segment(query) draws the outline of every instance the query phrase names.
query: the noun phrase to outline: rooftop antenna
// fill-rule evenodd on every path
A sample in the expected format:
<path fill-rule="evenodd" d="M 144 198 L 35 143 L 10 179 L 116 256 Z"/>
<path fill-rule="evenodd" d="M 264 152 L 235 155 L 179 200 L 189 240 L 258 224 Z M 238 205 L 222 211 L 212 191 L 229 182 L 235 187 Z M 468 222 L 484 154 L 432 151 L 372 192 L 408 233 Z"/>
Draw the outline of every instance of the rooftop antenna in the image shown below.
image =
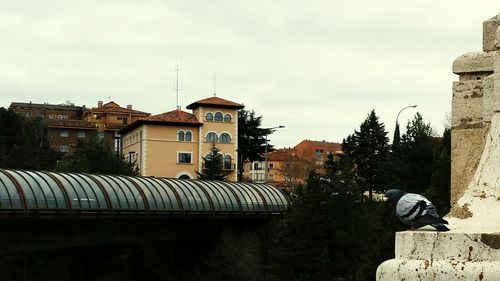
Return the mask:
<path fill-rule="evenodd" d="M 183 69 L 177 64 L 174 70 L 176 71 L 176 81 L 175 85 L 174 90 L 176 93 L 176 107 L 179 111 L 180 110 L 179 99 L 179 91 L 183 90 L 180 88 L 179 87 L 179 71 Z"/>
<path fill-rule="evenodd" d="M 214 71 L 214 97 L 216 97 L 216 74 Z"/>

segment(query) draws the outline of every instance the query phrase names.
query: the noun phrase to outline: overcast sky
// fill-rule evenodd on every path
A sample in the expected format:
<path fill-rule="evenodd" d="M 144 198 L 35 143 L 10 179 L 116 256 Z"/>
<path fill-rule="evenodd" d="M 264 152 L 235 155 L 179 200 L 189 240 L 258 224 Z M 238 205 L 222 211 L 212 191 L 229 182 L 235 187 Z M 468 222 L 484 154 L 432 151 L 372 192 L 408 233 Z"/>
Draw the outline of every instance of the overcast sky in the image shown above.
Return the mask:
<path fill-rule="evenodd" d="M 176 101 L 174 92 L 175 64 L 181 64 L 182 91 L 178 97 L 182 108 L 194 101 L 213 96 L 215 72 L 217 96 L 240 103 L 262 115 L 264 127 L 287 126 L 269 137 L 276 147 L 293 146 L 305 139 L 339 142 L 357 128 L 373 108 L 392 136 L 396 115 L 401 108 L 416 103 L 418 108 L 405 110 L 398 120 L 404 125 L 418 110 L 435 129 L 437 134 L 442 134 L 447 115 L 451 112 L 451 84 L 458 78 L 450 71 L 453 60 L 464 53 L 480 51 L 482 47 L 482 22 L 500 13 L 500 1 L 421 0 L 417 1 L 319 1 L 267 0 L 237 1 L 233 0 L 207 1 L 123 1 L 44 1 L 0 0 L 0 106 L 8 107 L 12 101 L 60 104 L 68 100 L 77 105 L 96 106 L 98 100 L 114 101 L 122 106 L 132 104 L 135 109 L 157 114 L 175 109 Z"/>

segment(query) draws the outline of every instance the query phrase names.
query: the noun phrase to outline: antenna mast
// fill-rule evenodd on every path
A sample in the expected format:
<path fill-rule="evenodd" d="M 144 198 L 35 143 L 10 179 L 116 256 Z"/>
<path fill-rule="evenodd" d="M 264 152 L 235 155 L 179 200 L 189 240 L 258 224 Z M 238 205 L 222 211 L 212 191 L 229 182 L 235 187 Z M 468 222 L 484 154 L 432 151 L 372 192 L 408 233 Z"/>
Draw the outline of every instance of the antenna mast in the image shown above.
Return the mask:
<path fill-rule="evenodd" d="M 183 69 L 177 64 L 174 70 L 176 71 L 176 81 L 175 85 L 174 90 L 176 93 L 176 108 L 179 109 L 180 109 L 179 100 L 179 91 L 183 90 L 180 88 L 179 87 L 179 71 Z"/>
<path fill-rule="evenodd" d="M 216 74 L 214 71 L 214 97 L 216 97 Z"/>

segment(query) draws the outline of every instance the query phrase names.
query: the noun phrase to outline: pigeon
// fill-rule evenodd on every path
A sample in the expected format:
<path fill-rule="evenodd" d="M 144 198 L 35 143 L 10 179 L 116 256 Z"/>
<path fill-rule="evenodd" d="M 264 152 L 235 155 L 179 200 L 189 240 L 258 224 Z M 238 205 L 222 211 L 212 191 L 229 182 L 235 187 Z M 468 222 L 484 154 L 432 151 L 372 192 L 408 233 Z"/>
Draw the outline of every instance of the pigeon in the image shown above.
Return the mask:
<path fill-rule="evenodd" d="M 421 195 L 413 193 L 406 193 L 405 191 L 394 189 L 390 189 L 384 194 L 388 199 L 389 202 L 394 206 L 397 217 L 405 224 L 410 226 L 412 230 L 426 225 L 430 225 L 438 231 L 449 231 L 449 228 L 445 226 L 448 222 L 440 217 L 437 213 L 436 208 L 428 199 Z"/>

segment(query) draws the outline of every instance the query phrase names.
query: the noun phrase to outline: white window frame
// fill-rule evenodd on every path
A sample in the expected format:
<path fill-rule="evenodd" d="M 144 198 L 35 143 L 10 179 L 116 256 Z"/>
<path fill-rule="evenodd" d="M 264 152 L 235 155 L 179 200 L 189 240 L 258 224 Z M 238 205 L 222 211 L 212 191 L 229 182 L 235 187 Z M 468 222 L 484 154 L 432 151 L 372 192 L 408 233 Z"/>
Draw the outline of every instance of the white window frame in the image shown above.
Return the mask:
<path fill-rule="evenodd" d="M 224 114 L 221 112 L 215 112 L 214 116 L 213 121 L 218 122 L 224 122 Z M 221 120 L 217 120 L 216 117 L 219 113 L 221 117 Z"/>
<path fill-rule="evenodd" d="M 86 136 L 86 132 L 84 131 L 78 131 L 77 136 L 79 138 L 85 138 Z"/>
<path fill-rule="evenodd" d="M 214 113 L 210 112 L 206 112 L 204 117 L 205 121 L 209 121 L 210 122 L 214 121 Z M 207 118 L 208 113 L 209 114 L 211 114 L 212 118 L 210 119 Z"/>
<path fill-rule="evenodd" d="M 184 133 L 184 138 L 186 142 L 192 142 L 193 138 L 193 132 L 190 130 L 186 130 Z M 190 140 L 187 140 L 187 134 L 190 133 Z"/>
<path fill-rule="evenodd" d="M 215 142 L 216 143 L 220 142 L 219 141 L 219 136 L 216 132 L 212 131 L 209 131 L 205 136 L 205 141 L 209 143 Z M 214 141 L 209 141 L 208 139 L 208 135 L 211 133 L 215 134 L 216 138 Z"/>
<path fill-rule="evenodd" d="M 177 151 L 176 155 L 177 157 L 177 164 L 193 164 L 193 153 L 190 151 Z M 180 161 L 180 154 L 189 154 L 190 156 L 190 161 L 189 163 L 181 162 Z"/>
<path fill-rule="evenodd" d="M 178 130 L 176 135 L 177 139 L 177 141 L 182 142 L 186 141 L 185 140 L 185 132 L 182 130 Z M 180 136 L 180 133 L 182 133 L 182 141 L 179 136 Z"/>
<path fill-rule="evenodd" d="M 218 137 L 218 142 L 221 143 L 228 144 L 232 143 L 233 138 L 232 138 L 231 134 L 230 134 L 227 132 L 222 132 Z M 229 142 L 222 142 L 222 136 L 223 134 L 227 134 L 229 137 Z"/>
<path fill-rule="evenodd" d="M 61 130 L 59 135 L 61 136 L 59 137 L 68 138 L 69 136 L 69 131 L 67 130 Z"/>

